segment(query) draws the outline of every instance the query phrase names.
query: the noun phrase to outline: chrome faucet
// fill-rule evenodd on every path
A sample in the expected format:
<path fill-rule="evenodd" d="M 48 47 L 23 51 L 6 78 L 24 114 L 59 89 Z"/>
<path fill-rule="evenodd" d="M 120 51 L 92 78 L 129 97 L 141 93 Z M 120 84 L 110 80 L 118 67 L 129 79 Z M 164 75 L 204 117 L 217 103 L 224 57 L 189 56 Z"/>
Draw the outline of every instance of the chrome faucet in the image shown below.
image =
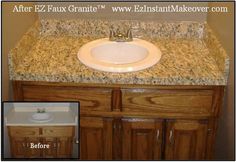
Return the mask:
<path fill-rule="evenodd" d="M 45 111 L 46 113 L 45 108 L 40 108 L 42 109 L 38 108 L 37 109 L 37 113 L 45 113 Z"/>
<path fill-rule="evenodd" d="M 110 29 L 109 40 L 111 41 L 122 42 L 126 42 L 133 41 L 133 39 L 131 29 L 128 29 L 126 34 L 122 33 L 118 28 L 115 32 L 113 28 Z"/>

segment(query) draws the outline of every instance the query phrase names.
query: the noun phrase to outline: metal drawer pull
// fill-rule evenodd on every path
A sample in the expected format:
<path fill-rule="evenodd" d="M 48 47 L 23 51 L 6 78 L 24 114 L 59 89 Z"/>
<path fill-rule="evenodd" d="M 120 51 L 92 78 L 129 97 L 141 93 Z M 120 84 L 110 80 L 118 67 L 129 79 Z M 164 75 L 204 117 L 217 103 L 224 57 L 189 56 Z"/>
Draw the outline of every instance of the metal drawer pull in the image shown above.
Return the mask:
<path fill-rule="evenodd" d="M 25 143 L 22 143 L 23 147 L 25 147 Z"/>
<path fill-rule="evenodd" d="M 79 144 L 79 140 L 77 139 L 75 139 L 75 143 L 78 144 Z"/>
<path fill-rule="evenodd" d="M 159 132 L 159 128 L 156 133 L 156 139 L 158 143 L 159 138 L 160 130 Z"/>
<path fill-rule="evenodd" d="M 170 131 L 169 140 L 170 144 L 172 144 L 173 135 L 173 131 L 171 129 Z"/>

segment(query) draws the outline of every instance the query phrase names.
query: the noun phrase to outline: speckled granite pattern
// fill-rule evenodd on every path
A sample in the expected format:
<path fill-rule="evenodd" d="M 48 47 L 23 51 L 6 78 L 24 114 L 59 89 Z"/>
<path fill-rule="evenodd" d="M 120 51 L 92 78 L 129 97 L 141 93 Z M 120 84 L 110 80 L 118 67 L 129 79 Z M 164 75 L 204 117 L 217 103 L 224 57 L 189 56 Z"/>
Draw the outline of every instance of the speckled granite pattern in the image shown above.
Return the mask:
<path fill-rule="evenodd" d="M 115 20 L 84 20 L 82 19 L 78 21 L 74 20 L 51 20 L 46 19 L 41 21 L 42 26 L 41 35 L 45 36 L 54 35 L 62 35 L 77 36 L 82 37 L 80 36 L 93 37 L 107 37 L 109 34 L 109 30 L 111 26 L 115 29 L 119 28 L 122 31 L 126 30 L 132 26 L 133 36 L 139 38 L 145 37 L 152 38 L 203 38 L 204 25 L 205 23 L 194 22 L 188 21 L 178 22 L 172 23 L 174 22 L 164 22 L 160 23 L 151 21 L 142 22 L 142 21 Z"/>
<path fill-rule="evenodd" d="M 204 35 L 204 41 L 206 44 L 210 52 L 214 58 L 219 68 L 219 69 L 223 74 L 225 78 L 228 78 L 229 72 L 229 63 L 230 61 L 228 56 L 226 52 L 217 38 L 215 34 L 207 24 L 205 26 L 207 30 L 205 30 L 206 33 Z"/>
<path fill-rule="evenodd" d="M 162 58 L 157 64 L 150 68 L 141 71 L 129 73 L 111 73 L 94 70 L 82 64 L 77 58 L 77 54 L 80 47 L 84 44 L 101 36 L 100 34 L 87 37 L 91 34 L 86 33 L 79 35 L 75 35 L 64 32 L 46 33 L 41 29 L 40 35 L 36 34 L 39 30 L 36 26 L 29 30 L 17 45 L 10 53 L 9 58 L 10 80 L 40 81 L 61 82 L 92 83 L 119 84 L 140 84 L 163 85 L 227 85 L 227 77 L 224 73 L 226 68 L 222 69 L 223 66 L 227 66 L 225 62 L 227 55 L 222 56 L 217 57 L 223 50 L 218 41 L 214 39 L 214 36 L 202 36 L 201 34 L 191 39 L 187 37 L 183 36 L 183 38 L 175 37 L 166 38 L 160 37 L 150 37 L 147 35 L 143 35 L 142 38 L 151 42 L 160 48 L 162 54 Z M 215 48 L 215 46 L 219 47 L 219 50 L 208 49 L 211 48 Z M 199 32 L 193 31 L 194 34 Z M 207 31 L 206 33 L 211 33 Z"/>
<path fill-rule="evenodd" d="M 17 80 L 54 81 L 57 82 L 73 82 L 96 83 L 137 84 L 183 85 L 194 85 L 192 84 L 202 85 L 215 84 L 213 85 L 224 84 L 224 79 L 217 66 L 213 57 L 209 55 L 209 51 L 201 40 L 168 40 L 170 39 L 162 40 L 149 40 L 159 47 L 163 54 L 159 63 L 152 67 L 142 71 L 122 74 L 102 72 L 91 69 L 83 65 L 77 58 L 77 53 L 81 45 L 88 42 L 93 39 L 89 38 L 78 39 L 74 37 L 61 37 L 49 36 L 40 38 L 38 42 L 33 47 L 25 57 L 21 59 L 21 60 L 15 68 L 15 75 L 10 79 Z"/>
<path fill-rule="evenodd" d="M 9 72 L 10 78 L 14 75 L 16 67 L 16 65 L 20 64 L 21 60 L 22 62 L 22 58 L 23 58 L 29 54 L 29 50 L 35 45 L 38 40 L 39 36 L 40 28 L 40 23 L 38 22 L 36 22 L 23 36 L 20 41 L 16 44 L 15 48 L 13 48 L 10 52 L 8 56 Z"/>

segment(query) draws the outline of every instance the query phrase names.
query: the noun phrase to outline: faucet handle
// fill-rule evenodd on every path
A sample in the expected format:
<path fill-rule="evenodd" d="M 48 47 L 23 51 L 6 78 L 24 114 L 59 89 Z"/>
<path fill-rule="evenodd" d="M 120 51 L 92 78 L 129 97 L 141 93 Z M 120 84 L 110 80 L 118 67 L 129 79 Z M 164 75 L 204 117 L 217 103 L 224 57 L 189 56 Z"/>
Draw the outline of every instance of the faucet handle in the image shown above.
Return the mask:
<path fill-rule="evenodd" d="M 133 40 L 132 31 L 130 27 L 127 31 L 126 37 L 128 41 L 132 41 Z"/>

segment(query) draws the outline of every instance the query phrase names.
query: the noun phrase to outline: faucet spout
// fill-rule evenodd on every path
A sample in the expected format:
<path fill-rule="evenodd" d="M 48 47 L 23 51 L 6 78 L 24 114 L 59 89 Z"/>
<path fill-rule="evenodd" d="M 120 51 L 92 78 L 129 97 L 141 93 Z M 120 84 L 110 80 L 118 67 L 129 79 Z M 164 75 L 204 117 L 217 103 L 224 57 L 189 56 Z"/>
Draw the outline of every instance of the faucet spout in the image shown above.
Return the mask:
<path fill-rule="evenodd" d="M 128 29 L 127 33 L 125 34 L 121 33 L 119 29 L 118 28 L 115 32 L 113 29 L 110 29 L 109 40 L 111 41 L 122 42 L 126 42 L 133 41 L 133 39 L 131 29 Z"/>
<path fill-rule="evenodd" d="M 114 41 L 115 39 L 115 31 L 112 29 L 110 29 L 109 39 L 110 41 Z"/>
<path fill-rule="evenodd" d="M 128 41 L 133 41 L 133 38 L 131 29 L 132 28 L 128 29 L 126 37 Z"/>

